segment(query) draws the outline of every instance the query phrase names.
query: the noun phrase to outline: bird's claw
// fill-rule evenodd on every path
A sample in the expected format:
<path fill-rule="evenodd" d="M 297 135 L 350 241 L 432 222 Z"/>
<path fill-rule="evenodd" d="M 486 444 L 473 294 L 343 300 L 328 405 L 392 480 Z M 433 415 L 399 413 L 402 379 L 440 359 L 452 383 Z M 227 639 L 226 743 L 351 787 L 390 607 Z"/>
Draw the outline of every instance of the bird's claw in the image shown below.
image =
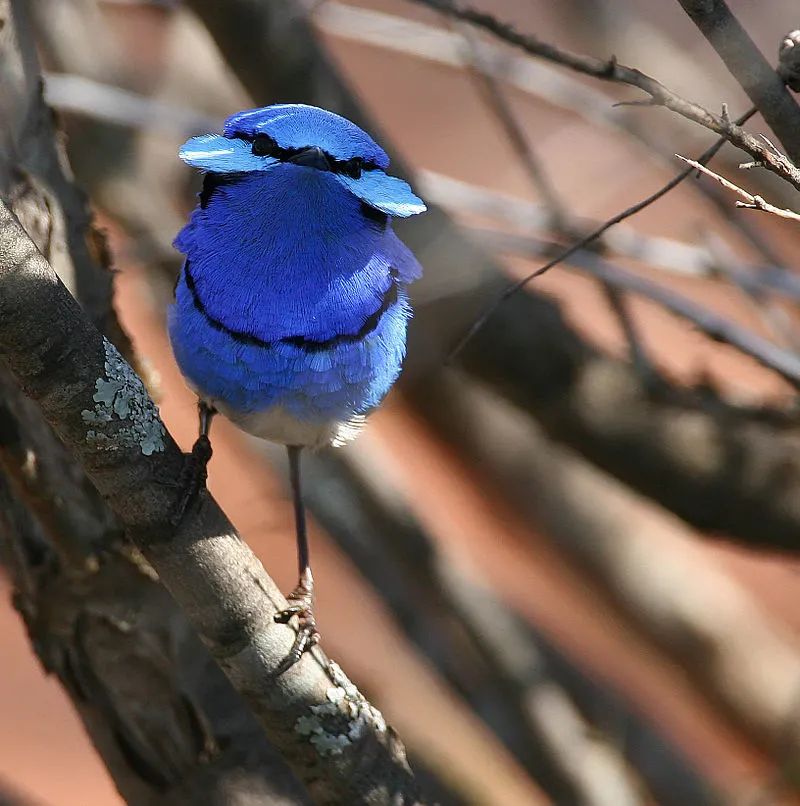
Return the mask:
<path fill-rule="evenodd" d="M 201 435 L 195 442 L 190 453 L 185 455 L 185 462 L 176 485 L 181 491 L 170 518 L 170 524 L 176 528 L 182 521 L 187 511 L 207 482 L 207 466 L 212 454 L 211 444 L 207 435 Z"/>
<path fill-rule="evenodd" d="M 301 580 L 298 585 L 287 598 L 289 606 L 274 615 L 274 622 L 287 624 L 293 616 L 298 616 L 298 630 L 293 644 L 287 656 L 278 667 L 277 674 L 279 675 L 288 670 L 298 662 L 304 653 L 320 642 L 320 635 L 316 626 L 313 609 L 313 581 L 309 571 Z"/>

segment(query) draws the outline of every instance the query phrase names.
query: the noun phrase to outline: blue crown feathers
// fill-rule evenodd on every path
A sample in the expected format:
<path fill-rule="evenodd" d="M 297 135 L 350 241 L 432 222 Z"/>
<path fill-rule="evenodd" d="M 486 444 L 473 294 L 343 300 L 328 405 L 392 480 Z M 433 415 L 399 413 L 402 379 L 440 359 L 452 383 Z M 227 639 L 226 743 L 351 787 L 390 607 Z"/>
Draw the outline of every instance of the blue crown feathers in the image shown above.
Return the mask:
<path fill-rule="evenodd" d="M 424 212 L 427 208 L 405 181 L 384 173 L 389 164 L 389 157 L 368 134 L 347 119 L 326 110 L 302 104 L 280 104 L 241 112 L 226 119 L 222 135 L 209 134 L 191 138 L 182 146 L 179 155 L 182 160 L 193 167 L 212 173 L 242 173 L 273 170 L 276 166 L 288 163 L 330 172 L 338 182 L 359 199 L 378 210 L 392 216 L 405 217 Z"/>

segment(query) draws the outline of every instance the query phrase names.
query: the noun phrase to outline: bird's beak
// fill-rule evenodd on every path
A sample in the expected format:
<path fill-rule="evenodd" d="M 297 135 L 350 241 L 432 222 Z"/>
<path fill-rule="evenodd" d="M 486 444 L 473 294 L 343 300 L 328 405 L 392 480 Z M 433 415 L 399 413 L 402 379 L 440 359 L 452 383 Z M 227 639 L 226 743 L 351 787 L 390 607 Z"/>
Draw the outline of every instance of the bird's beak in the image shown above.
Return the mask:
<path fill-rule="evenodd" d="M 331 166 L 325 153 L 321 148 L 313 146 L 303 150 L 286 161 L 300 166 L 316 168 L 317 170 L 329 171 Z"/>

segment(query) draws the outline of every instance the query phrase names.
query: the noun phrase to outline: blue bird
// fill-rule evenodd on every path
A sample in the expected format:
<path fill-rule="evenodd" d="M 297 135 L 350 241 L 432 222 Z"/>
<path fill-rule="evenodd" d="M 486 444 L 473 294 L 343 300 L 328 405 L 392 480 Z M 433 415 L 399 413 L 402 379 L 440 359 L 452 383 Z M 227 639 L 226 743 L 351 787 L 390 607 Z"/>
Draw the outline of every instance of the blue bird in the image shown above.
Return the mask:
<path fill-rule="evenodd" d="M 287 446 L 297 534 L 299 582 L 288 597 L 289 607 L 274 617 L 280 622 L 299 616 L 299 629 L 286 668 L 319 640 L 313 613 L 313 585 L 300 480 L 300 450 L 342 444 L 356 435 L 366 415 L 382 401 L 401 370 L 411 309 L 405 287 L 422 274 L 420 264 L 392 230 L 391 218 L 412 216 L 427 209 L 406 182 L 386 174 L 390 158 L 368 134 L 345 118 L 311 105 L 281 104 L 236 113 L 225 121 L 223 132 L 190 138 L 178 153 L 186 164 L 206 172 L 199 203 L 174 243 L 186 257 L 168 316 L 169 337 L 180 369 L 198 396 L 200 427 L 178 509 L 178 520 L 204 483 L 211 450 L 209 435 L 212 416 L 218 411 L 247 433 Z"/>

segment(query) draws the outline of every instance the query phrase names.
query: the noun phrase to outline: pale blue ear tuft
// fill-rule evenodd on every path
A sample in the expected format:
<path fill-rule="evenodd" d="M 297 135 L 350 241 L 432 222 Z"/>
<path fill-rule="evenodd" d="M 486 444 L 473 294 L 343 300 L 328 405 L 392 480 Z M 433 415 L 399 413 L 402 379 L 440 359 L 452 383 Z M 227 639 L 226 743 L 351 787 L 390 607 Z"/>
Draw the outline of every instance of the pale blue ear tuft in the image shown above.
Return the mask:
<path fill-rule="evenodd" d="M 363 171 L 359 178 L 355 178 L 342 174 L 336 174 L 336 179 L 358 198 L 375 208 L 391 216 L 406 217 L 424 212 L 427 208 L 424 202 L 414 194 L 409 184 L 399 178 L 390 176 L 379 170 Z"/>
<path fill-rule="evenodd" d="M 251 143 L 241 140 L 228 138 L 221 135 L 211 134 L 189 138 L 179 150 L 179 158 L 189 165 L 201 170 L 220 173 L 238 173 L 252 171 L 268 171 L 280 162 L 274 157 L 253 155 Z"/>

